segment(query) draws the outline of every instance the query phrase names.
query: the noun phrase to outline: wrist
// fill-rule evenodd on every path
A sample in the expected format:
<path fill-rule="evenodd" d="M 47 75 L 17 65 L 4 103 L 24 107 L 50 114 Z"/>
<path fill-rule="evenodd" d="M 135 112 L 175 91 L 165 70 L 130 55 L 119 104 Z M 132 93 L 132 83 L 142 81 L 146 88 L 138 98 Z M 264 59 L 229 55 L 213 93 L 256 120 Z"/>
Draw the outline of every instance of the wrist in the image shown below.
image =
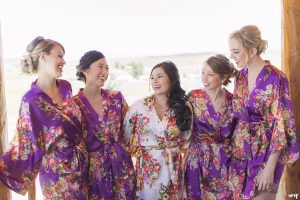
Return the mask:
<path fill-rule="evenodd" d="M 265 167 L 266 170 L 270 172 L 274 173 L 276 165 L 271 165 L 267 163 Z"/>

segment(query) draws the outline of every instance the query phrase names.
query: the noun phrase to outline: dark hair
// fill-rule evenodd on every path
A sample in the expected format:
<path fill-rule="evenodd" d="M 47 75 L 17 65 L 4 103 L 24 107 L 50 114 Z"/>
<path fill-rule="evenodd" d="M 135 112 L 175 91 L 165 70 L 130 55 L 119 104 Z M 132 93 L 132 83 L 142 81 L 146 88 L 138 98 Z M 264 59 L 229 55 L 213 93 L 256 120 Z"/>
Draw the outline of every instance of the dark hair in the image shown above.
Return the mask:
<path fill-rule="evenodd" d="M 186 131 L 190 129 L 191 125 L 192 118 L 192 114 L 191 109 L 185 104 L 188 100 L 187 96 L 185 95 L 185 91 L 181 88 L 179 75 L 178 70 L 176 66 L 173 62 L 167 61 L 166 62 L 162 62 L 153 67 L 150 74 L 152 74 L 153 70 L 157 68 L 161 67 L 167 75 L 171 82 L 170 89 L 167 102 L 170 109 L 174 114 L 175 115 L 176 123 L 178 127 L 181 131 Z"/>
<path fill-rule="evenodd" d="M 100 59 L 105 58 L 105 57 L 101 52 L 94 50 L 93 50 L 85 53 L 81 58 L 79 63 L 76 67 L 77 71 L 76 73 L 77 79 L 82 81 L 86 82 L 86 78 L 83 72 L 83 70 L 88 69 L 92 63 Z"/>
<path fill-rule="evenodd" d="M 223 80 L 223 85 L 227 85 L 231 82 L 230 79 L 230 78 L 235 77 L 238 71 L 237 70 L 229 60 L 228 58 L 221 54 L 217 54 L 217 55 L 209 57 L 206 61 L 207 64 L 212 68 L 213 72 L 214 72 L 219 75 L 222 79 L 225 78 L 224 82 Z"/>
<path fill-rule="evenodd" d="M 38 36 L 27 45 L 26 52 L 27 52 L 23 59 L 21 61 L 21 69 L 23 73 L 28 74 L 33 74 L 37 73 L 38 69 L 39 59 L 39 54 L 42 52 L 46 52 L 44 53 L 50 54 L 50 52 L 53 48 L 56 45 L 60 46 L 65 54 L 65 50 L 64 48 L 61 44 L 56 41 L 50 39 L 46 39 L 40 36 Z"/>

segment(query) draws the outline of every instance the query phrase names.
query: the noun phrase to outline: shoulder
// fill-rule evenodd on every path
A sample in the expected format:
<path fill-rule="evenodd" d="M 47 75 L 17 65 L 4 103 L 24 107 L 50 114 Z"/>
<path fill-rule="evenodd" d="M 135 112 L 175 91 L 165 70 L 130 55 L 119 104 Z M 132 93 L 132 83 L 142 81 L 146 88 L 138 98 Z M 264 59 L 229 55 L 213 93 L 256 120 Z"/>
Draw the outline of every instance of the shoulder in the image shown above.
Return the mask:
<path fill-rule="evenodd" d="M 60 90 L 61 94 L 62 97 L 68 99 L 72 97 L 73 96 L 72 93 L 72 88 L 71 84 L 67 81 L 62 79 L 57 79 L 57 84 Z"/>
<path fill-rule="evenodd" d="M 189 97 L 200 98 L 204 96 L 202 95 L 206 92 L 202 89 L 196 89 L 194 90 L 193 90 L 188 93 L 188 97 L 191 98 Z"/>
<path fill-rule="evenodd" d="M 80 91 L 74 96 L 73 97 L 73 98 L 76 103 L 76 104 L 81 105 L 85 103 L 83 103 L 84 95 L 82 91 L 83 90 L 78 90 Z"/>
<path fill-rule="evenodd" d="M 275 78 L 276 78 L 280 81 L 288 81 L 288 80 L 285 74 L 280 70 L 276 67 L 272 65 L 269 65 L 270 71 L 272 71 L 272 74 L 273 72 Z"/>
<path fill-rule="evenodd" d="M 23 95 L 22 100 L 23 101 L 30 102 L 34 100 L 38 95 L 39 94 L 32 89 L 31 89 L 29 90 Z"/>
<path fill-rule="evenodd" d="M 43 95 L 42 91 L 33 84 L 32 84 L 31 88 L 23 95 L 22 99 L 22 103 L 26 103 L 25 102 L 30 104 L 35 103 L 37 99 Z"/>
<path fill-rule="evenodd" d="M 71 83 L 66 80 L 60 79 L 56 80 L 58 81 L 58 83 L 60 86 L 61 87 L 65 89 L 69 89 L 72 90 L 72 88 Z"/>
<path fill-rule="evenodd" d="M 239 70 L 238 71 L 236 77 L 237 78 L 245 75 L 247 71 L 247 68 L 245 67 Z"/>
<path fill-rule="evenodd" d="M 137 100 L 132 104 L 131 103 L 130 110 L 132 110 L 141 111 L 146 110 L 150 111 L 154 102 L 152 96 L 148 96 L 150 97 L 144 97 Z"/>
<path fill-rule="evenodd" d="M 39 105 L 38 107 L 39 102 L 45 98 L 44 94 L 37 89 L 38 88 L 32 87 L 31 89 L 26 92 L 23 96 L 21 100 L 20 108 L 23 110 L 31 111 L 36 110 L 33 112 L 36 112 L 39 107 Z"/>
<path fill-rule="evenodd" d="M 142 98 L 141 98 L 135 101 L 134 102 L 131 106 L 132 107 L 147 106 L 152 102 L 149 100 L 149 97 L 144 97 Z"/>
<path fill-rule="evenodd" d="M 110 97 L 117 98 L 124 98 L 124 97 L 121 91 L 115 90 L 102 89 L 104 93 L 108 94 Z"/>
<path fill-rule="evenodd" d="M 269 83 L 273 83 L 272 84 L 275 90 L 276 88 L 279 89 L 281 87 L 288 87 L 288 80 L 286 76 L 281 70 L 270 64 L 266 66 L 265 78 L 266 76 L 267 78 Z"/>

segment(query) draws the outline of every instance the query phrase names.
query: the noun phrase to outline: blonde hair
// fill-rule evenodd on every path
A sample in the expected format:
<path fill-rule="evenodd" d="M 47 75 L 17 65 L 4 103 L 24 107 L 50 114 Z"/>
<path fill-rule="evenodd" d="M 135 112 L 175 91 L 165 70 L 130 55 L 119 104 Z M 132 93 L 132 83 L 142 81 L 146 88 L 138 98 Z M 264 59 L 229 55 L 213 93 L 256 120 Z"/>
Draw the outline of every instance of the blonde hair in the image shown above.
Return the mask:
<path fill-rule="evenodd" d="M 59 43 L 53 40 L 44 38 L 39 36 L 40 37 L 36 37 L 27 47 L 26 50 L 26 54 L 22 60 L 21 61 L 21 71 L 26 74 L 32 74 L 37 73 L 38 69 L 39 61 L 39 54 L 42 52 L 46 52 L 44 53 L 50 54 L 50 52 L 55 45 L 59 45 L 63 50 L 63 52 L 65 52 L 64 47 Z"/>
<path fill-rule="evenodd" d="M 242 43 L 243 47 L 247 49 L 248 51 L 252 48 L 255 48 L 257 51 L 257 55 L 259 55 L 264 52 L 267 48 L 268 44 L 267 41 L 262 39 L 261 37 L 261 33 L 257 26 L 253 25 L 246 25 L 248 26 L 243 26 L 240 30 L 234 31 L 234 32 L 230 34 L 230 40 L 231 38 L 235 38 L 237 39 Z"/>

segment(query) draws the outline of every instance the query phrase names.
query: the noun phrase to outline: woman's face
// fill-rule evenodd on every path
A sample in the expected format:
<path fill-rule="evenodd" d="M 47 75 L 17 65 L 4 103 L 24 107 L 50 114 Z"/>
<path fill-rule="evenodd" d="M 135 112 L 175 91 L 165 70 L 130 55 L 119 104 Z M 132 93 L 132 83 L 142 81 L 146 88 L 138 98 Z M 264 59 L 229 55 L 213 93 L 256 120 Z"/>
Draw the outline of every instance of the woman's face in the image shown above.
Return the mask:
<path fill-rule="evenodd" d="M 203 67 L 202 70 L 202 81 L 205 89 L 208 90 L 214 90 L 220 88 L 222 84 L 222 80 L 219 74 L 215 73 L 209 65 L 205 62 Z"/>
<path fill-rule="evenodd" d="M 40 59 L 41 59 L 40 62 L 41 63 L 43 64 L 39 65 L 39 69 L 38 69 L 40 73 L 44 73 L 51 77 L 56 78 L 58 78 L 62 76 L 63 67 L 66 62 L 65 63 L 64 56 L 64 52 L 61 46 L 59 45 L 54 45 L 49 54 L 45 53 L 42 53 Z"/>
<path fill-rule="evenodd" d="M 165 72 L 162 67 L 156 67 L 152 72 L 150 77 L 151 83 L 152 89 L 153 87 L 154 95 L 165 95 L 167 96 L 169 92 L 171 83 L 170 84 L 170 80 L 168 76 Z"/>
<path fill-rule="evenodd" d="M 230 58 L 234 60 L 237 66 L 237 67 L 241 68 L 247 66 L 247 65 L 249 61 L 249 55 L 247 51 L 243 46 L 242 44 L 238 39 L 234 38 L 230 38 L 229 41 L 230 54 Z"/>
<path fill-rule="evenodd" d="M 91 64 L 89 68 L 85 69 L 83 72 L 86 77 L 86 83 L 89 84 L 94 84 L 98 86 L 99 87 L 103 87 L 108 77 L 109 73 L 109 68 L 108 66 L 105 58 L 100 58 L 102 59 L 97 60 Z"/>

